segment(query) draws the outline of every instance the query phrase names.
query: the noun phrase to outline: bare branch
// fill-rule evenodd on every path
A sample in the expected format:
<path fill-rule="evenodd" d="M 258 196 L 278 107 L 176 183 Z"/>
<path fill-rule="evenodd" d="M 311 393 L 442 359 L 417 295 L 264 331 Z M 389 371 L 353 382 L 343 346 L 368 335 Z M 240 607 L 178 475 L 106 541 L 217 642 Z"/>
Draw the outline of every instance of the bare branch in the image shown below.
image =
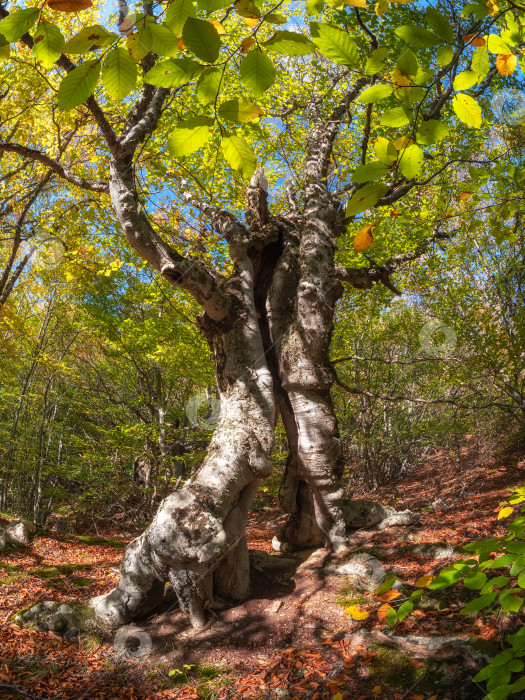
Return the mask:
<path fill-rule="evenodd" d="M 92 191 L 102 193 L 108 193 L 109 190 L 108 183 L 96 181 L 81 177 L 62 165 L 57 161 L 53 159 L 43 152 L 20 144 L 12 143 L 0 142 L 0 151 L 6 151 L 15 153 L 27 159 L 40 162 L 58 175 L 63 179 L 81 188 Z"/>

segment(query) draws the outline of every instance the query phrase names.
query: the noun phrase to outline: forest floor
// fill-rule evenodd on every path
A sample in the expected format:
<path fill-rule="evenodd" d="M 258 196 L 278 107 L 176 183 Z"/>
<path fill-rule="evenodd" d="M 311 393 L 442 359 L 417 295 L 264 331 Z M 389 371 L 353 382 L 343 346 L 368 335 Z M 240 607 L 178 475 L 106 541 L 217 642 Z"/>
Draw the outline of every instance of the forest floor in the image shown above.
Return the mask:
<path fill-rule="evenodd" d="M 46 634 L 24 629 L 9 622 L 10 615 L 39 600 L 79 601 L 109 591 L 118 580 L 118 567 L 127 538 L 108 539 L 48 534 L 36 536 L 28 547 L 0 555 L 0 698 L 28 697 L 67 700 L 230 698 L 268 698 L 358 700 L 381 697 L 396 700 L 422 700 L 460 697 L 459 693 L 433 694 L 424 690 L 418 670 L 422 663 L 410 659 L 397 677 L 388 661 L 378 666 L 379 655 L 367 648 L 351 648 L 348 636 L 361 629 L 381 630 L 385 623 L 377 616 L 380 604 L 371 592 L 358 590 L 343 576 L 332 574 L 320 566 L 324 551 L 299 558 L 287 568 L 253 570 L 251 597 L 241 605 L 216 611 L 207 627 L 197 633 L 189 631 L 185 617 L 167 600 L 164 609 L 137 624 L 153 641 L 151 652 L 140 660 L 124 659 L 115 648 L 113 634 L 65 640 L 50 632 Z M 414 553 L 414 546 L 424 543 L 459 546 L 473 540 L 504 533 L 504 526 L 497 519 L 498 504 L 508 498 L 508 489 L 525 483 L 525 463 L 514 456 L 480 461 L 478 454 L 463 455 L 459 470 L 442 454 L 436 454 L 417 472 L 395 487 L 378 488 L 371 498 L 399 509 L 409 508 L 422 513 L 419 525 L 393 528 L 386 531 L 359 531 L 352 540 L 356 552 L 367 552 L 377 558 L 388 573 L 407 583 L 437 572 L 451 560 L 431 558 Z M 444 610 L 416 610 L 396 627 L 396 634 L 475 636 L 498 644 L 507 634 L 505 618 L 479 614 L 474 620 L 460 615 L 461 601 L 457 594 L 448 592 Z M 252 515 L 248 535 L 249 549 L 271 552 L 272 532 L 269 522 L 278 514 L 272 502 Z M 352 604 L 369 613 L 365 620 L 355 621 L 346 610 Z M 371 497 L 363 492 L 353 497 Z"/>

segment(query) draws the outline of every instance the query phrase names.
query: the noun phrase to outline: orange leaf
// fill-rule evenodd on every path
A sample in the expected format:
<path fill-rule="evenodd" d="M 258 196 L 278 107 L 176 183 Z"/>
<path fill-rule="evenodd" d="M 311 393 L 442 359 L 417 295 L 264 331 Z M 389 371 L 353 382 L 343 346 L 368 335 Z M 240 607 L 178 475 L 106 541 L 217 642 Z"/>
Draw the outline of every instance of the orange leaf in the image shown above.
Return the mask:
<path fill-rule="evenodd" d="M 395 590 L 390 590 L 376 597 L 379 600 L 383 602 L 388 602 L 396 598 L 402 594 L 399 591 Z"/>
<path fill-rule="evenodd" d="M 353 243 L 354 252 L 358 253 L 366 251 L 373 243 L 374 239 L 371 232 L 375 225 L 367 225 L 358 232 L 354 238 Z"/>
<path fill-rule="evenodd" d="M 375 686 L 372 690 L 372 693 L 377 696 L 382 695 L 383 691 L 383 690 L 382 686 L 378 685 L 379 686 Z"/>
<path fill-rule="evenodd" d="M 496 67 L 499 74 L 504 76 L 509 75 L 515 71 L 517 66 L 517 57 L 512 53 L 504 53 L 498 55 L 496 59 Z"/>
<path fill-rule="evenodd" d="M 391 607 L 388 603 L 385 603 L 378 609 L 377 614 L 378 620 L 381 622 L 385 622 L 387 614 Z"/>
<path fill-rule="evenodd" d="M 390 217 L 400 217 L 401 215 L 400 211 L 394 210 L 390 212 Z"/>
<path fill-rule="evenodd" d="M 411 660 L 409 663 L 415 668 L 420 668 L 424 666 L 424 663 L 416 660 Z"/>
<path fill-rule="evenodd" d="M 475 47 L 480 47 L 484 46 L 486 42 L 484 38 L 478 35 L 472 34 L 467 34 L 462 37 L 465 43 Z"/>
<path fill-rule="evenodd" d="M 185 44 L 183 42 L 182 37 L 179 37 L 178 40 L 178 45 L 180 50 L 185 50 L 186 48 Z"/>
<path fill-rule="evenodd" d="M 48 0 L 48 6 L 52 9 L 63 12 L 72 13 L 79 12 L 92 6 L 92 0 Z"/>
<path fill-rule="evenodd" d="M 430 575 L 420 577 L 414 584 L 416 587 L 423 588 L 427 586 L 433 579 L 434 577 Z"/>
<path fill-rule="evenodd" d="M 223 36 L 226 32 L 224 26 L 219 22 L 215 20 L 212 19 L 206 20 L 211 23 L 215 28 L 216 29 L 218 34 Z"/>
<path fill-rule="evenodd" d="M 472 195 L 472 193 L 468 192 L 461 192 L 459 195 L 459 200 L 465 200 L 471 197 Z"/>
<path fill-rule="evenodd" d="M 243 39 L 241 43 L 242 53 L 247 53 L 251 47 L 255 44 L 255 39 L 251 37 L 246 37 L 248 38 Z"/>

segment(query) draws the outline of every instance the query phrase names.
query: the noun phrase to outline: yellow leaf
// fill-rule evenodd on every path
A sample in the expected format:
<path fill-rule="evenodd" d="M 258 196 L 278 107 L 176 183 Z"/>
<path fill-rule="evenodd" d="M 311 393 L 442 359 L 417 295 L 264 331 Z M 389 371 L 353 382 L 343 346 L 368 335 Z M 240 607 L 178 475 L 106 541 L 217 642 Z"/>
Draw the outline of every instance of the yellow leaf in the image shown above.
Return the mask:
<path fill-rule="evenodd" d="M 372 693 L 377 696 L 382 695 L 383 691 L 383 690 L 382 686 L 378 686 L 380 685 L 376 686 L 372 689 Z"/>
<path fill-rule="evenodd" d="M 486 42 L 484 38 L 478 35 L 472 34 L 467 34 L 462 37 L 464 42 L 474 47 L 480 47 L 484 46 Z"/>
<path fill-rule="evenodd" d="M 419 578 L 414 584 L 416 587 L 423 588 L 427 586 L 433 579 L 434 577 L 430 575 L 426 575 Z"/>
<path fill-rule="evenodd" d="M 377 595 L 377 599 L 383 602 L 387 602 L 396 598 L 402 594 L 399 591 L 395 590 L 390 590 L 378 596 Z"/>
<path fill-rule="evenodd" d="M 226 32 L 224 26 L 219 22 L 215 20 L 212 19 L 206 20 L 211 23 L 215 28 L 216 29 L 218 34 L 223 36 Z"/>
<path fill-rule="evenodd" d="M 487 9 L 488 8 L 491 15 L 495 15 L 500 11 L 500 7 L 499 6 L 495 0 L 487 0 L 486 5 Z"/>
<path fill-rule="evenodd" d="M 332 700 L 343 700 L 342 694 L 340 693 L 336 693 L 336 694 L 332 696 Z"/>
<path fill-rule="evenodd" d="M 405 149 L 410 145 L 414 143 L 415 142 L 411 139 L 403 136 L 394 141 L 393 144 L 397 151 L 403 150 Z"/>
<path fill-rule="evenodd" d="M 389 7 L 389 0 L 380 0 L 376 3 L 375 7 L 375 11 L 376 15 L 380 17 L 386 13 L 388 11 Z"/>
<path fill-rule="evenodd" d="M 509 53 L 505 53 L 503 54 L 499 54 L 496 59 L 496 67 L 499 74 L 504 76 L 509 75 L 515 71 L 517 66 L 517 58 L 515 54 Z"/>
<path fill-rule="evenodd" d="M 358 232 L 355 237 L 353 241 L 353 247 L 355 252 L 358 253 L 364 252 L 366 250 L 373 244 L 374 240 L 371 232 L 375 225 L 367 225 Z"/>
<path fill-rule="evenodd" d="M 393 72 L 392 77 L 393 82 L 396 87 L 403 87 L 410 86 L 411 82 L 410 78 L 403 73 L 396 67 Z"/>
<path fill-rule="evenodd" d="M 498 521 L 499 520 L 506 518 L 512 514 L 514 509 L 511 507 L 506 507 L 499 511 L 498 517 Z"/>
<path fill-rule="evenodd" d="M 367 0 L 346 0 L 346 4 L 354 7 L 366 9 L 367 5 Z"/>
<path fill-rule="evenodd" d="M 259 19 L 257 18 L 253 18 L 243 17 L 243 19 L 246 24 L 249 28 L 252 28 L 256 26 L 259 21 Z"/>
<path fill-rule="evenodd" d="M 248 38 L 243 39 L 241 43 L 242 53 L 247 53 L 251 47 L 255 44 L 255 39 L 251 37 L 246 37 Z"/>
<path fill-rule="evenodd" d="M 369 615 L 369 613 L 356 605 L 352 605 L 347 608 L 346 611 L 354 620 L 362 620 L 366 619 Z"/>

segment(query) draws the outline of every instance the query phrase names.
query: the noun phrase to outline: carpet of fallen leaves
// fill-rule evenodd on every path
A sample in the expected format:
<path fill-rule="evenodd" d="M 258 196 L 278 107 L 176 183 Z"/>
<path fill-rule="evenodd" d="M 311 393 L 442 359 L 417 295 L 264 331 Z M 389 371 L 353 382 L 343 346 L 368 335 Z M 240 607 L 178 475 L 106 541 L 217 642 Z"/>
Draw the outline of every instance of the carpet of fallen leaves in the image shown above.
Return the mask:
<path fill-rule="evenodd" d="M 372 600 L 361 603 L 370 615 L 363 621 L 351 620 L 337 602 L 330 588 L 323 588 L 323 597 L 315 597 L 313 578 L 302 572 L 299 584 L 280 597 L 284 611 L 267 620 L 269 625 L 285 627 L 288 611 L 308 604 L 324 625 L 304 625 L 315 629 L 296 644 L 275 648 L 273 638 L 253 643 L 240 640 L 232 654 L 220 649 L 201 649 L 198 663 L 189 663 L 170 677 L 171 659 L 159 654 L 139 664 L 121 659 L 113 647 L 111 635 L 70 639 L 19 628 L 8 620 L 19 609 L 42 600 L 79 601 L 107 592 L 118 581 L 118 566 L 124 550 L 112 544 L 89 544 L 73 536 L 46 534 L 19 551 L 0 554 L 0 698 L 28 697 L 67 700 L 86 698 L 90 700 L 228 698 L 268 698 L 358 700 L 381 697 L 397 700 L 429 700 L 428 696 L 414 692 L 400 693 L 369 677 L 368 668 L 375 656 L 366 649 L 350 650 L 345 635 L 360 629 L 379 629 L 384 625 L 378 612 L 380 603 Z M 422 511 L 421 524 L 413 529 L 396 528 L 383 532 L 361 532 L 356 534 L 356 548 L 380 553 L 385 569 L 411 584 L 424 575 L 433 575 L 448 562 L 419 557 L 406 547 L 407 543 L 444 542 L 454 545 L 504 532 L 495 515 L 499 503 L 507 498 L 507 489 L 525 482 L 525 462 L 517 456 L 487 460 L 482 465 L 476 454 L 466 455 L 459 469 L 440 454 L 430 458 L 425 468 L 396 486 L 377 489 L 372 498 L 400 509 L 408 507 Z M 451 602 L 445 611 L 415 611 L 395 629 L 401 634 L 449 634 L 472 635 L 498 641 L 503 631 L 497 619 L 469 620 L 459 614 L 460 602 Z M 266 510 L 252 515 L 248 536 L 250 548 L 270 552 L 272 533 L 269 523 L 276 510 Z M 354 493 L 355 497 L 371 497 L 364 493 Z"/>

